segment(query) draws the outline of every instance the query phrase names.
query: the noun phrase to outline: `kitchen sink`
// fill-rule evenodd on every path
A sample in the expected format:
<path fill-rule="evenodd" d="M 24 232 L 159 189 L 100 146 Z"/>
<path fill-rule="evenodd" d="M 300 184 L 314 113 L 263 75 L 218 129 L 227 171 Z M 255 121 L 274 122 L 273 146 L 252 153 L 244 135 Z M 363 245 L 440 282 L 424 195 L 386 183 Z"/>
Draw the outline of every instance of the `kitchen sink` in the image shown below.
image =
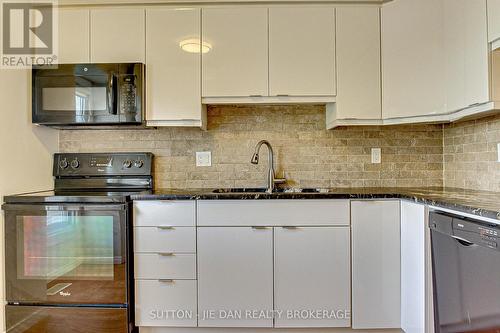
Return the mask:
<path fill-rule="evenodd" d="M 266 193 L 266 188 L 221 188 L 211 191 L 214 193 Z M 329 191 L 328 189 L 308 188 L 278 188 L 273 191 L 273 193 L 325 193 Z"/>

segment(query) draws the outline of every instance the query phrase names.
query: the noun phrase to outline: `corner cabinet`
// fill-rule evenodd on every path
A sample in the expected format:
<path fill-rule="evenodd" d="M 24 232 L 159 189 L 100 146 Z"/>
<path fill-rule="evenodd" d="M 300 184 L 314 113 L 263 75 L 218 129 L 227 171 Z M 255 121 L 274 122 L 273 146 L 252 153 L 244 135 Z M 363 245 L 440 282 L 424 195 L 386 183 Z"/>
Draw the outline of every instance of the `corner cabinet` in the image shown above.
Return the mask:
<path fill-rule="evenodd" d="M 120 63 L 145 62 L 145 10 L 142 8 L 104 8 L 92 9 L 90 13 L 90 20 L 91 62 L 96 63 Z"/>
<path fill-rule="evenodd" d="M 356 329 L 395 328 L 401 328 L 401 309 L 400 248 L 400 201 L 373 201 L 351 201 L 352 239 L 352 328 Z"/>
<path fill-rule="evenodd" d="M 495 49 L 500 47 L 500 0 L 487 0 L 488 20 L 488 40 L 493 43 Z"/>
<path fill-rule="evenodd" d="M 146 9 L 146 78 L 147 82 L 146 97 L 146 125 L 151 126 L 185 126 L 204 127 L 206 123 L 206 110 L 201 103 L 201 49 L 200 45 L 201 33 L 201 8 L 186 8 L 182 9 L 170 8 L 160 8 L 156 7 Z M 180 47 L 187 42 L 198 48 L 185 50 Z"/>
<path fill-rule="evenodd" d="M 380 120 L 382 111 L 381 98 L 380 35 L 380 8 L 373 6 L 355 6 L 351 7 L 337 7 L 336 37 L 337 41 L 337 95 L 336 104 L 328 106 L 327 117 L 327 127 L 340 126 L 343 119 L 370 120 Z"/>
<path fill-rule="evenodd" d="M 268 92 L 268 29 L 267 22 L 268 8 L 242 7 L 238 6 L 231 8 L 202 8 L 202 18 L 203 43 L 207 45 L 209 51 L 203 55 L 203 76 L 202 93 L 203 97 L 247 97 L 266 96 Z"/>

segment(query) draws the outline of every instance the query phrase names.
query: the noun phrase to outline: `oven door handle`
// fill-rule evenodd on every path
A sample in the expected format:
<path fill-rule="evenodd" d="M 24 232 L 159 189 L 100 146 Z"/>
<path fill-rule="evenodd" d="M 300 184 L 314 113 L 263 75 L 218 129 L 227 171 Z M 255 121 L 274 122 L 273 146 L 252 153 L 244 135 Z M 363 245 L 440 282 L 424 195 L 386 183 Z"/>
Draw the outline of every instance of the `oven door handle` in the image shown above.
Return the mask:
<path fill-rule="evenodd" d="M 6 211 L 123 211 L 127 209 L 127 204 L 90 204 L 86 205 L 84 204 L 80 205 L 68 204 L 43 204 L 39 205 L 29 204 L 5 204 L 1 207 Z"/>

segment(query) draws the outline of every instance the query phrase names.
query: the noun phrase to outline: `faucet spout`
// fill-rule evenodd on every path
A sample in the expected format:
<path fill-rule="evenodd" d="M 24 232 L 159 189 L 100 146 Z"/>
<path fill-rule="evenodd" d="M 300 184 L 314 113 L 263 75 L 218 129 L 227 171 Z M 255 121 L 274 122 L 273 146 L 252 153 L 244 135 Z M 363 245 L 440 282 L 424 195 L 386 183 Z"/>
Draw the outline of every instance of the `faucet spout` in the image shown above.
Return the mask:
<path fill-rule="evenodd" d="M 267 192 L 272 193 L 275 187 L 275 183 L 283 183 L 287 180 L 283 179 L 276 179 L 275 175 L 274 164 L 274 153 L 271 144 L 266 140 L 262 140 L 257 143 L 255 150 L 250 163 L 255 164 L 259 164 L 259 157 L 260 149 L 262 145 L 266 145 L 268 149 L 268 159 L 269 165 L 267 179 Z"/>

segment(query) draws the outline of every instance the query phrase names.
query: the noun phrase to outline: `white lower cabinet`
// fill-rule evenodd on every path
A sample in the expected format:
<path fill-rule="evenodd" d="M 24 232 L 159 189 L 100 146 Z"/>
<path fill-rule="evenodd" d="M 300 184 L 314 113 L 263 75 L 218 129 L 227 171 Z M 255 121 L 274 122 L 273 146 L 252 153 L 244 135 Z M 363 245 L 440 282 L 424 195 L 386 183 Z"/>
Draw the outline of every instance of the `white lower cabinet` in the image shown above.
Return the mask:
<path fill-rule="evenodd" d="M 198 293 L 199 327 L 273 327 L 273 318 L 254 319 L 252 315 L 248 315 L 247 311 L 265 311 L 269 313 L 273 310 L 273 232 L 271 228 L 266 229 L 247 227 L 199 227 L 198 232 Z"/>
<path fill-rule="evenodd" d="M 349 259 L 350 227 L 298 227 L 294 228 L 278 227 L 274 229 L 275 257 L 275 289 L 275 309 L 279 315 L 275 321 L 275 327 L 279 328 L 290 327 L 350 327 L 350 264 Z"/>
<path fill-rule="evenodd" d="M 163 280 L 136 280 L 135 285 L 136 291 L 135 310 L 136 326 L 196 327 L 197 322 L 196 281 L 192 280 Z"/>
<path fill-rule="evenodd" d="M 135 265 L 135 278 L 138 279 L 163 279 L 162 278 L 194 280 L 196 279 L 196 254 L 157 253 L 137 253 L 134 255 Z"/>
<path fill-rule="evenodd" d="M 401 327 L 400 264 L 400 205 L 399 201 L 351 201 L 352 245 L 352 328 L 357 329 L 396 328 Z"/>
<path fill-rule="evenodd" d="M 136 325 L 140 327 L 197 327 L 197 312 L 196 250 L 195 205 L 195 201 L 135 201 L 133 215 L 135 291 L 135 313 Z"/>

